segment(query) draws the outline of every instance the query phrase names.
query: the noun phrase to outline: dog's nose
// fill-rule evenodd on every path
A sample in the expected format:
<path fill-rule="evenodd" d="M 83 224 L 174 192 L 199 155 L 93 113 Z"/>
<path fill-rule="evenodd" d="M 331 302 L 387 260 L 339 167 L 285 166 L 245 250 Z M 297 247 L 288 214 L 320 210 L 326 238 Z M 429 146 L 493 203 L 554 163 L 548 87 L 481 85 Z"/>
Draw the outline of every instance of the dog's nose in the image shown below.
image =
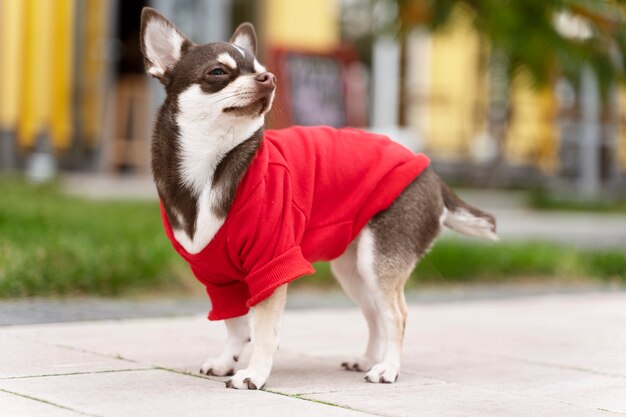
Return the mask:
<path fill-rule="evenodd" d="M 270 72 L 265 72 L 261 73 L 256 76 L 256 81 L 261 84 L 268 87 L 275 87 L 276 83 L 276 77 Z"/>

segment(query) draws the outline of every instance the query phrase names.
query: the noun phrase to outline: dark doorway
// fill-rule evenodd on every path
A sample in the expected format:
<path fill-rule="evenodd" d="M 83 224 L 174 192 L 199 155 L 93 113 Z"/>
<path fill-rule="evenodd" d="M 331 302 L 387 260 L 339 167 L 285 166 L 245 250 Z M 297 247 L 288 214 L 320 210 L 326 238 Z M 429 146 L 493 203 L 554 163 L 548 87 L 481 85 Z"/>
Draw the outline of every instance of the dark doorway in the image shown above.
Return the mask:
<path fill-rule="evenodd" d="M 149 106 L 147 79 L 144 72 L 143 58 L 140 49 L 140 18 L 143 7 L 147 6 L 147 2 L 139 0 L 127 1 L 118 0 L 117 4 L 116 35 L 115 41 L 117 52 L 115 67 L 115 98 L 114 107 L 115 119 L 109 165 L 113 171 L 123 174 L 144 172 L 148 171 L 149 151 L 149 130 L 147 113 Z"/>

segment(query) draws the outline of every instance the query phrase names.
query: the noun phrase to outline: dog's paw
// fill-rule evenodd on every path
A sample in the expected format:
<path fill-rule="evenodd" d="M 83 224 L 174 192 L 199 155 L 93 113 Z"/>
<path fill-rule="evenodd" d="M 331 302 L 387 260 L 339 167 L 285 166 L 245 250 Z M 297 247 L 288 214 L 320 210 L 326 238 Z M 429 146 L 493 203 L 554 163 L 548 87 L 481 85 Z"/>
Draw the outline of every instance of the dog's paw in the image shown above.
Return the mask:
<path fill-rule="evenodd" d="M 374 383 L 393 383 L 397 381 L 399 372 L 399 366 L 391 363 L 385 362 L 381 362 L 372 367 L 372 369 L 366 374 L 365 379 L 367 382 Z"/>
<path fill-rule="evenodd" d="M 260 389 L 264 389 L 267 380 L 270 375 L 263 375 L 251 369 L 244 369 L 235 373 L 235 375 L 225 382 L 227 388 L 254 390 Z"/>
<path fill-rule="evenodd" d="M 205 361 L 200 370 L 200 373 L 203 374 L 217 376 L 230 376 L 234 375 L 235 358 L 226 358 L 218 357 L 216 358 L 210 358 Z"/>
<path fill-rule="evenodd" d="M 365 356 L 354 358 L 354 359 L 342 362 L 340 366 L 349 371 L 366 372 L 372 368 L 374 361 Z"/>

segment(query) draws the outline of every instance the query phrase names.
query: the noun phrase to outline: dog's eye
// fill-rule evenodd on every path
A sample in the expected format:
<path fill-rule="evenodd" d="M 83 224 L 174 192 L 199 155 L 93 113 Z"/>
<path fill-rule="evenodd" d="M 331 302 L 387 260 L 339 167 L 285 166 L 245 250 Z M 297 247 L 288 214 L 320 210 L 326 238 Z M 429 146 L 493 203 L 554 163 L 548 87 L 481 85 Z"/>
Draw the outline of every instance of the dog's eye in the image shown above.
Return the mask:
<path fill-rule="evenodd" d="M 221 68 L 215 68 L 208 72 L 208 74 L 214 76 L 224 75 L 227 73 Z"/>

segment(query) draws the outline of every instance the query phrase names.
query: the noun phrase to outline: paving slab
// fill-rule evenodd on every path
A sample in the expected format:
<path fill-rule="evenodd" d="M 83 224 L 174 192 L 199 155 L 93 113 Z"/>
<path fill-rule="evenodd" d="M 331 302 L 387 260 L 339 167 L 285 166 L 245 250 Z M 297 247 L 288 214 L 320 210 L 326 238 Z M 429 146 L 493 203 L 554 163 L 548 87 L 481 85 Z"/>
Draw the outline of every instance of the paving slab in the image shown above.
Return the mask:
<path fill-rule="evenodd" d="M 301 395 L 313 393 L 360 390 L 368 387 L 375 396 L 383 395 L 391 385 L 377 385 L 367 384 L 364 380 L 365 373 L 346 370 L 340 367 L 339 359 L 313 357 L 303 354 L 296 354 L 289 352 L 281 352 L 277 356 L 269 383 L 271 390 L 291 395 Z M 403 385 L 416 386 L 443 383 L 440 380 L 404 372 L 401 375 Z"/>
<path fill-rule="evenodd" d="M 0 327 L 0 371 L 11 379 L 0 379 L 0 389 L 47 401 L 74 411 L 97 415 L 155 415 L 195 415 L 217 407 L 226 407 L 225 413 L 262 410 L 260 415 L 350 415 L 352 409 L 383 416 L 491 416 L 583 416 L 626 415 L 626 293 L 549 295 L 512 299 L 410 304 L 402 369 L 397 385 L 368 384 L 363 381 L 364 374 L 341 370 L 340 362 L 363 351 L 368 331 L 359 311 L 350 307 L 287 311 L 284 318 L 281 344 L 266 392 L 244 393 L 224 389 L 223 378 L 198 376 L 197 371 L 204 359 L 219 352 L 225 333 L 222 323 L 209 323 L 203 315 L 178 317 Z M 251 351 L 249 347 L 238 364 L 243 367 Z"/>
<path fill-rule="evenodd" d="M 42 341 L 35 341 L 12 336 L 0 333 L 0 379 L 34 376 L 79 373 L 100 372 L 107 371 L 140 368 L 138 364 L 116 358 L 59 346 Z"/>
<path fill-rule="evenodd" d="M 0 333 L 28 339 L 32 341 L 44 341 L 81 350 L 135 362 L 141 366 L 158 366 L 192 371 L 198 369 L 207 356 L 218 354 L 226 332 L 222 323 L 208 321 L 205 316 L 196 316 L 182 318 L 113 320 L 93 322 L 69 323 L 35 325 L 0 328 Z"/>
<path fill-rule="evenodd" d="M 609 376 L 588 371 L 544 364 L 529 363 L 510 358 L 485 354 L 479 354 L 461 350 L 455 351 L 441 350 L 414 357 L 406 357 L 403 366 L 404 372 L 409 373 L 413 372 L 443 381 L 463 384 L 490 390 L 504 389 L 508 391 L 522 394 L 543 393 L 550 393 L 554 394 L 559 391 L 570 391 L 576 389 L 580 383 L 592 385 L 623 383 L 624 378 Z"/>
<path fill-rule="evenodd" d="M 4 416 L 24 416 L 35 417 L 39 416 L 46 417 L 82 417 L 84 414 L 55 405 L 12 393 L 0 390 L 0 399 L 1 409 L 0 414 Z"/>
<path fill-rule="evenodd" d="M 602 374 L 583 369 L 575 369 L 544 364 L 529 363 L 510 358 L 462 351 L 440 351 L 440 352 L 424 355 L 418 359 L 407 360 L 404 366 L 405 372 L 417 371 L 432 378 L 449 383 L 471 387 L 487 392 L 502 392 L 534 399 L 534 401 L 541 403 L 545 401 L 576 405 L 586 409 L 598 410 L 602 409 L 625 413 L 626 401 L 626 378 Z"/>
<path fill-rule="evenodd" d="M 360 417 L 368 414 L 343 408 L 272 393 L 260 391 L 241 391 L 225 389 L 223 384 L 206 378 L 194 377 L 161 370 L 140 370 L 135 371 L 59 376 L 45 378 L 17 379 L 0 381 L 0 388 L 56 404 L 62 404 L 81 413 L 105 417 L 123 417 L 150 416 L 169 417 L 222 416 L 226 417 L 248 415 L 253 411 L 255 416 L 283 416 L 288 417 L 299 416 Z"/>
<path fill-rule="evenodd" d="M 413 310 L 407 326 L 413 330 L 407 332 L 405 353 L 411 352 L 413 346 L 427 346 L 434 350 L 461 346 L 465 351 L 510 357 L 517 360 L 591 371 L 626 377 L 626 357 L 623 353 L 626 343 L 626 335 L 618 329 L 626 329 L 626 305 L 623 294 L 593 294 L 585 296 L 545 296 L 514 300 L 485 301 L 462 304 L 440 304 L 424 309 Z"/>
<path fill-rule="evenodd" d="M 528 417 L 553 417 L 557 416 L 580 417 L 607 416 L 606 412 L 596 409 L 589 409 L 549 400 L 533 398 L 500 391 L 490 391 L 457 384 L 439 384 L 415 386 L 400 383 L 396 385 L 384 386 L 382 391 L 383 395 L 375 395 L 368 389 L 347 392 L 337 392 L 305 395 L 305 398 L 328 402 L 385 416 L 404 417 L 473 417 L 477 416 L 486 417 Z"/>

